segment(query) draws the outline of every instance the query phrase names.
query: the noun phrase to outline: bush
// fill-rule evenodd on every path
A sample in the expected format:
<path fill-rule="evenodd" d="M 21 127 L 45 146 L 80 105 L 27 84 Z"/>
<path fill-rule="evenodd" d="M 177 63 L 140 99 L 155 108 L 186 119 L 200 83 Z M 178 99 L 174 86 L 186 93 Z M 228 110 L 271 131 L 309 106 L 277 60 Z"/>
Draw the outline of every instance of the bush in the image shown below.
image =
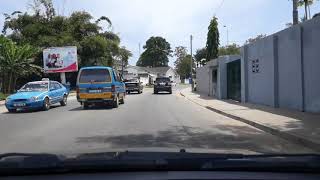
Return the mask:
<path fill-rule="evenodd" d="M 6 99 L 7 95 L 4 94 L 0 92 L 0 100 L 2 100 Z"/>

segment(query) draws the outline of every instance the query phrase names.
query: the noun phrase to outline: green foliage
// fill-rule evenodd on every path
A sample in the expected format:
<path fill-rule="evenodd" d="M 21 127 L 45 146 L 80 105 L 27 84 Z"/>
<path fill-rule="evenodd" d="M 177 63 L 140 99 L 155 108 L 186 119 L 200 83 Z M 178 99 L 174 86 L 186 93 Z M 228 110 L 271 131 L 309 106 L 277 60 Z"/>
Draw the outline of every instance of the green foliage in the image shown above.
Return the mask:
<path fill-rule="evenodd" d="M 314 2 L 314 0 L 298 0 L 298 6 L 304 6 L 305 12 L 305 14 L 303 18 L 301 19 L 302 21 L 303 22 L 307 20 L 311 17 L 310 10 L 310 4 L 311 6 Z"/>
<path fill-rule="evenodd" d="M 194 56 L 196 64 L 197 64 L 197 67 L 201 65 L 201 66 L 205 65 L 207 55 L 207 51 L 206 48 L 200 48 L 202 49 L 197 49 L 197 50 Z"/>
<path fill-rule="evenodd" d="M 206 45 L 207 52 L 206 61 L 207 62 L 218 57 L 218 48 L 220 44 L 219 38 L 219 34 L 217 18 L 215 17 L 213 17 L 208 28 L 207 40 Z"/>
<path fill-rule="evenodd" d="M 34 0 L 32 4 L 28 5 L 33 9 L 33 13 L 23 13 L 16 11 L 10 14 L 5 14 L 5 21 L 2 33 L 19 45 L 29 44 L 40 49 L 35 56 L 35 64 L 42 66 L 42 49 L 49 47 L 74 46 L 77 46 L 78 52 L 79 66 L 104 65 L 112 66 L 120 57 L 125 59 L 126 63 L 131 54 L 127 52 L 126 56 L 122 56 L 125 49 L 125 47 L 120 48 L 120 37 L 116 34 L 109 30 L 103 32 L 102 22 L 105 21 L 108 29 L 113 25 L 109 17 L 103 16 L 96 20 L 88 12 L 82 11 L 73 12 L 70 16 L 57 16 L 56 14 L 51 0 Z M 50 74 L 49 77 L 54 76 L 54 74 Z"/>
<path fill-rule="evenodd" d="M 228 55 L 239 55 L 240 53 L 240 46 L 234 43 L 234 44 L 229 45 L 221 47 L 219 47 L 219 56 Z"/>
<path fill-rule="evenodd" d="M 169 59 L 169 55 L 170 57 L 172 52 L 170 45 L 164 38 L 160 37 L 151 37 L 146 41 L 146 45 L 143 47 L 145 50 L 141 55 L 137 63 L 137 66 L 160 67 L 168 66 Z"/>
<path fill-rule="evenodd" d="M 38 49 L 26 44 L 24 45 L 18 45 L 11 40 L 10 40 L 2 36 L 0 38 L 0 70 L 2 82 L 2 86 L 3 92 L 9 94 L 15 89 L 16 83 L 19 78 L 27 76 L 34 73 L 40 73 L 42 68 L 34 64 L 33 65 L 34 61 L 33 57 L 37 54 Z"/>
<path fill-rule="evenodd" d="M 189 54 L 187 55 L 180 60 L 182 61 L 178 61 L 180 62 L 176 64 L 176 70 L 178 74 L 179 74 L 181 79 L 189 78 L 190 77 L 191 65 L 191 55 Z"/>
<path fill-rule="evenodd" d="M 180 46 L 179 46 L 175 48 L 174 54 L 177 58 L 175 62 L 174 61 L 175 67 L 175 68 L 177 72 L 180 76 L 181 79 L 184 79 L 190 77 L 191 65 L 191 55 L 187 54 L 187 50 L 186 47 Z"/>
<path fill-rule="evenodd" d="M 9 95 L 5 94 L 4 94 L 0 92 L 0 100 L 2 100 L 7 99 L 5 98 Z"/>

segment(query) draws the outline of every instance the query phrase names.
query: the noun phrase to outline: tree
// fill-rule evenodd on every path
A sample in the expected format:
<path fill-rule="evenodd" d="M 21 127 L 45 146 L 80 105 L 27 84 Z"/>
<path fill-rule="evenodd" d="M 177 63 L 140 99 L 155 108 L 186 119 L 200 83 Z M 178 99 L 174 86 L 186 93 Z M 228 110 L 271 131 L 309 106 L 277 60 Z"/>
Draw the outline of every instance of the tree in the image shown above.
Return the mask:
<path fill-rule="evenodd" d="M 199 48 L 201 49 L 197 49 L 195 54 L 194 56 L 197 67 L 205 65 L 207 55 L 207 51 L 206 48 Z"/>
<path fill-rule="evenodd" d="M 33 3 L 30 3 L 29 6 L 34 12 L 36 16 L 42 16 L 46 18 L 47 19 L 51 19 L 56 15 L 55 10 L 53 6 L 52 0 L 33 0 Z"/>
<path fill-rule="evenodd" d="M 103 16 L 96 20 L 88 12 L 82 11 L 73 12 L 70 16 L 62 16 L 56 15 L 55 10 L 52 4 L 51 0 L 34 0 L 33 6 L 34 13 L 23 12 L 16 11 L 10 14 L 5 14 L 5 20 L 3 28 L 3 33 L 19 45 L 28 44 L 41 50 L 35 55 L 35 64 L 41 67 L 43 62 L 42 58 L 42 49 L 49 47 L 74 46 L 77 46 L 78 54 L 79 66 L 104 65 L 113 66 L 115 62 L 120 56 L 120 37 L 109 29 L 113 25 L 109 17 Z M 73 73 L 71 82 L 75 83 L 76 73 Z M 104 21 L 108 23 L 107 27 L 103 28 L 101 21 Z M 56 78 L 55 74 L 48 74 L 47 77 L 51 78 Z M 33 80 L 35 78 L 33 73 L 32 78 Z M 107 31 L 102 30 L 107 28 Z"/>
<path fill-rule="evenodd" d="M 185 56 L 182 59 L 176 63 L 174 64 L 176 64 L 175 68 L 177 72 L 180 76 L 181 81 L 183 79 L 185 79 L 191 77 L 190 73 L 191 69 L 191 55 L 189 54 Z"/>
<path fill-rule="evenodd" d="M 254 38 L 250 38 L 247 40 L 246 40 L 245 44 L 248 44 L 253 43 L 257 41 L 266 37 L 266 35 L 265 34 L 261 34 L 259 35 Z"/>
<path fill-rule="evenodd" d="M 145 50 L 141 55 L 137 63 L 137 66 L 160 67 L 164 67 L 168 66 L 169 59 L 169 55 L 170 57 L 172 52 L 170 45 L 164 38 L 160 37 L 151 37 L 146 41 L 146 45 L 143 46 L 143 50 L 144 48 Z"/>
<path fill-rule="evenodd" d="M 33 73 L 40 73 L 42 68 L 34 64 L 33 65 L 34 60 L 33 58 L 37 51 L 37 49 L 27 44 L 23 45 L 18 45 L 11 40 L 1 36 L 0 39 L 0 71 L 2 79 L 2 84 L 3 92 L 7 94 L 11 93 L 15 87 L 16 83 L 19 78 L 27 76 Z"/>
<path fill-rule="evenodd" d="M 310 9 L 310 4 L 311 6 L 314 2 L 314 0 L 298 0 L 298 5 L 299 7 L 304 6 L 305 16 L 304 15 L 304 20 L 308 20 L 311 16 Z"/>
<path fill-rule="evenodd" d="M 176 61 L 180 61 L 181 60 L 187 55 L 187 51 L 186 47 L 182 46 L 179 46 L 175 48 L 174 55 L 175 57 L 176 55 L 177 59 Z"/>
<path fill-rule="evenodd" d="M 176 61 L 174 62 L 175 66 L 175 68 L 177 72 L 180 76 L 181 79 L 186 79 L 184 78 L 190 77 L 191 63 L 191 55 L 189 55 L 188 56 L 186 47 L 180 46 L 179 46 L 175 48 L 174 55 L 175 56 L 177 57 Z"/>
<path fill-rule="evenodd" d="M 213 17 L 208 28 L 207 40 L 206 45 L 207 52 L 206 61 L 207 62 L 218 57 L 218 48 L 220 44 L 219 39 L 219 34 L 217 18 L 215 17 Z"/>
<path fill-rule="evenodd" d="M 115 60 L 114 67 L 117 69 L 121 69 L 121 73 L 123 73 L 123 69 L 128 65 L 128 61 L 129 59 L 132 55 L 131 51 L 127 50 L 125 47 L 121 47 L 119 50 L 119 52 Z"/>
<path fill-rule="evenodd" d="M 225 46 L 219 48 L 219 56 L 228 55 L 239 55 L 240 53 L 240 46 L 234 43 L 234 44 L 229 45 Z"/>

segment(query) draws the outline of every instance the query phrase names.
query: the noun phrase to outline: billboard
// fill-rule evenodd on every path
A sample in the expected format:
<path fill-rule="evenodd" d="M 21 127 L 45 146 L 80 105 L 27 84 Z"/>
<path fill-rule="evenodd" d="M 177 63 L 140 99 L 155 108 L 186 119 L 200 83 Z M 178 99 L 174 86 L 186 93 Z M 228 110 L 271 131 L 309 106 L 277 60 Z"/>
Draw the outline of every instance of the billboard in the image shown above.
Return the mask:
<path fill-rule="evenodd" d="M 78 49 L 74 46 L 70 46 L 66 47 L 53 47 L 45 49 L 43 51 L 44 73 L 54 73 L 67 72 L 71 72 L 78 71 L 77 50 Z"/>

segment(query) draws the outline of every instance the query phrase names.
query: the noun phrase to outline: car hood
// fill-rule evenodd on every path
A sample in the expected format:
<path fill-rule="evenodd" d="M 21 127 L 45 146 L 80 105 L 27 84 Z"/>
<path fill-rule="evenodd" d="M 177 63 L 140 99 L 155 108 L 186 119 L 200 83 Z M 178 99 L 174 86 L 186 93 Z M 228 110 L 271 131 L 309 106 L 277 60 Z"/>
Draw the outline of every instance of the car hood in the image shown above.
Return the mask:
<path fill-rule="evenodd" d="M 32 97 L 38 96 L 46 92 L 19 92 L 17 93 L 16 93 L 12 95 L 9 96 L 10 99 L 28 99 Z"/>
<path fill-rule="evenodd" d="M 146 147 L 140 148 L 142 147 L 121 148 L 106 148 L 98 147 L 86 148 L 81 147 L 77 148 L 73 148 L 72 150 L 52 150 L 48 151 L 47 148 L 44 152 L 44 150 L 40 151 L 22 151 L 25 153 L 39 153 L 43 152 L 56 154 L 68 156 L 72 156 L 81 154 L 94 153 L 118 152 L 122 152 L 126 151 L 133 152 L 141 152 L 156 153 L 161 152 L 170 153 L 174 153 L 178 152 L 182 149 L 181 148 L 159 147 L 152 147 L 144 148 Z M 262 154 L 262 153 L 245 149 L 217 149 L 195 148 L 185 148 L 186 152 L 195 153 L 209 153 L 230 154 L 238 154 L 255 155 Z"/>

